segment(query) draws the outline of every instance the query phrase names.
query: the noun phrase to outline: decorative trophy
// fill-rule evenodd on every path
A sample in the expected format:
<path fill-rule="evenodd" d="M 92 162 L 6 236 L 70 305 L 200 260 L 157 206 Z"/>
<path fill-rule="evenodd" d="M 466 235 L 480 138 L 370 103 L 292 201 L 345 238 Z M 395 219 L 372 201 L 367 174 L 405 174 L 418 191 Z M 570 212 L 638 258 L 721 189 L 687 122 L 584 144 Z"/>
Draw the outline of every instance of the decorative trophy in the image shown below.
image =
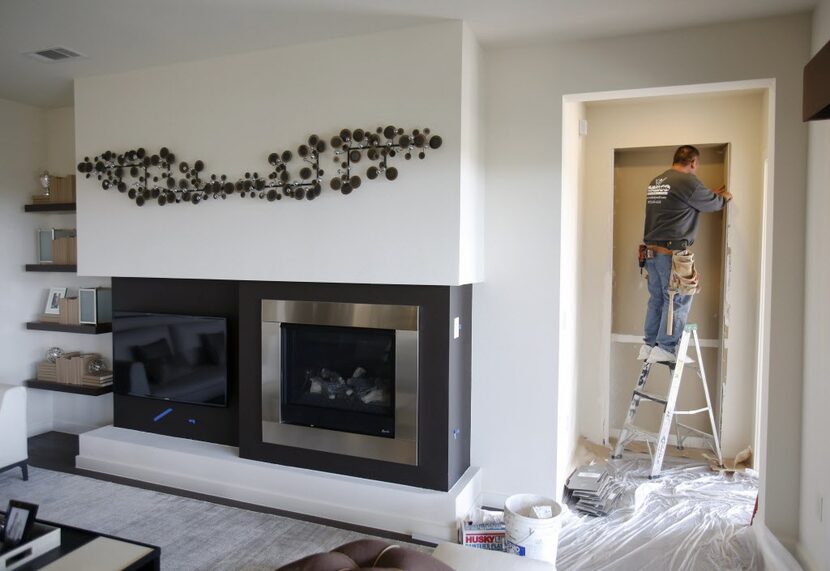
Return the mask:
<path fill-rule="evenodd" d="M 50 190 L 49 188 L 51 180 L 51 176 L 46 169 L 39 177 L 39 181 L 43 189 L 42 196 L 46 197 L 50 196 Z"/>

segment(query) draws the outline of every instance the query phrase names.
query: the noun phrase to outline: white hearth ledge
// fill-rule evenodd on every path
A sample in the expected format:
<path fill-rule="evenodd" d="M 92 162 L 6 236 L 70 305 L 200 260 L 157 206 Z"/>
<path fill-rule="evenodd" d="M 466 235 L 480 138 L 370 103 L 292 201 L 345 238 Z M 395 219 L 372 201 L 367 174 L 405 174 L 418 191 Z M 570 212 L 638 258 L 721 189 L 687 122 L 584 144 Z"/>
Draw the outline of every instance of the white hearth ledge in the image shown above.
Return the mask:
<path fill-rule="evenodd" d="M 80 450 L 75 462 L 78 468 L 312 516 L 414 536 L 450 541 L 456 539 L 456 522 L 474 505 L 481 491 L 481 474 L 478 468 L 470 467 L 448 493 L 256 461 L 240 458 L 236 447 L 221 445 L 107 426 L 79 435 Z"/>

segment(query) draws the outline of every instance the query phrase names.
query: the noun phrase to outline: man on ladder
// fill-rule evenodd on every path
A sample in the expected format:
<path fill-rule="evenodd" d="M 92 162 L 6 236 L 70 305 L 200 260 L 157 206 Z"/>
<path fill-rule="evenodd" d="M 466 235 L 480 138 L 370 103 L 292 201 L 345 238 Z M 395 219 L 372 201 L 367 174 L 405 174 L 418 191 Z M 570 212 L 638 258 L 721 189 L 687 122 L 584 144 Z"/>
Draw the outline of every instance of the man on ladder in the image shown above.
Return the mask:
<path fill-rule="evenodd" d="M 692 272 L 687 279 L 694 280 L 693 263 L 686 249 L 693 244 L 697 234 L 699 213 L 722 210 L 733 196 L 722 186 L 714 191 L 707 188 L 695 175 L 701 158 L 698 149 L 690 145 L 683 145 L 676 150 L 671 168 L 654 178 L 647 189 L 644 243 L 640 248 L 640 265 L 646 269 L 650 298 L 648 303 L 644 329 L 644 343 L 640 349 L 638 359 L 652 363 L 675 361 L 677 346 L 683 332 L 693 296 L 681 293 L 671 294 L 670 285 L 673 263 L 690 265 L 687 269 Z M 685 259 L 676 259 L 681 252 L 685 253 Z"/>
<path fill-rule="evenodd" d="M 713 191 L 707 188 L 696 176 L 701 154 L 694 146 L 684 145 L 676 150 L 671 168 L 653 179 L 647 189 L 644 243 L 639 250 L 640 267 L 646 269 L 650 297 L 646 314 L 644 343 L 637 359 L 645 361 L 638 379 L 624 425 L 612 457 L 621 459 L 624 446 L 631 440 L 643 440 L 656 446 L 652 456 L 651 479 L 659 476 L 672 422 L 675 426 L 678 447 L 682 447 L 683 439 L 679 427 L 706 436 L 721 463 L 722 459 L 712 406 L 702 362 L 698 370 L 706 403 L 705 407 L 694 410 L 676 411 L 675 407 L 685 365 L 693 361 L 686 356 L 692 340 L 700 361 L 701 357 L 696 325 L 685 325 L 694 295 L 699 289 L 693 254 L 686 249 L 693 244 L 697 234 L 699 213 L 720 211 L 732 197 L 723 186 Z M 641 400 L 663 405 L 663 414 L 659 433 L 654 434 L 643 431 L 633 423 Z M 664 397 L 645 392 L 645 384 L 654 363 L 666 364 L 672 373 L 669 394 Z M 712 434 L 707 434 L 677 422 L 677 415 L 690 415 L 708 413 Z"/>

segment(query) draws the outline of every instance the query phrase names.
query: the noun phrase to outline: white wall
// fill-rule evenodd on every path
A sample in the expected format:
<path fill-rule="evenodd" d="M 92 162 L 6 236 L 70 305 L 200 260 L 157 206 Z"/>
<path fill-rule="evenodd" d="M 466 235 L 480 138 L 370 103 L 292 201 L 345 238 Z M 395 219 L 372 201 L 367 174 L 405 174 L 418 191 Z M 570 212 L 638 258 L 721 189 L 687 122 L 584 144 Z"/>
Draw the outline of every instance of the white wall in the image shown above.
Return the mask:
<path fill-rule="evenodd" d="M 827 295 L 830 278 L 830 267 L 822 261 L 825 246 L 830 240 L 830 229 L 827 222 L 830 215 L 830 196 L 827 182 L 830 177 L 830 121 L 810 122 L 809 128 L 806 251 L 808 261 L 805 280 L 804 371 L 801 462 L 800 543 L 802 562 L 810 569 L 830 569 L 830 461 L 826 437 L 827 412 L 830 408 L 830 364 L 827 341 L 830 337 L 830 302 Z M 813 22 L 812 53 L 817 52 L 830 38 L 830 1 L 822 0 L 815 12 Z M 822 497 L 824 502 L 823 517 L 818 510 Z"/>
<path fill-rule="evenodd" d="M 582 195 L 575 190 L 583 187 L 585 176 L 585 160 L 586 139 L 579 125 L 586 120 L 587 108 L 580 100 L 562 106 L 562 189 L 574 189 L 573 193 L 561 191 L 560 212 L 577 212 L 577 216 L 562 217 L 560 221 L 560 244 L 571 244 L 575 247 L 560 248 L 559 285 L 560 297 L 573 300 L 572 304 L 559 304 L 559 330 L 575 332 L 559 339 L 558 372 L 557 378 L 566 381 L 558 384 L 556 424 L 555 429 L 557 440 L 555 463 L 556 482 L 565 481 L 574 462 L 574 450 L 579 436 L 578 421 L 578 384 L 567 381 L 575 379 L 578 373 L 577 354 L 577 332 L 580 316 L 578 310 L 582 297 L 579 288 L 579 270 L 581 262 L 577 245 L 582 231 L 582 220 L 583 204 Z M 561 488 L 556 490 L 557 496 L 563 492 Z"/>
<path fill-rule="evenodd" d="M 771 359 L 769 470 L 764 476 L 767 493 L 766 522 L 780 537 L 794 538 L 797 532 L 799 443 L 801 329 L 803 276 L 803 236 L 791 229 L 803 227 L 805 174 L 806 130 L 800 121 L 801 69 L 808 51 L 809 16 L 802 15 L 610 39 L 487 51 L 485 56 L 486 114 L 486 282 L 475 286 L 476 389 L 473 406 L 479 420 L 474 425 L 474 463 L 485 467 L 484 489 L 504 494 L 527 490 L 556 496 L 558 366 L 560 277 L 560 253 L 574 245 L 560 241 L 562 95 L 599 91 L 766 78 L 776 78 L 775 182 L 782 195 L 775 203 L 775 236 L 772 292 L 773 352 Z"/>
<path fill-rule="evenodd" d="M 170 147 L 179 160 L 204 160 L 207 171 L 236 178 L 246 171 L 268 172 L 267 153 L 288 148 L 295 150 L 313 132 L 327 139 L 344 127 L 372 127 L 389 123 L 409 129 L 429 127 L 444 138 L 444 146 L 422 160 L 395 160 L 400 176 L 395 182 L 367 181 L 348 197 L 327 189 L 333 167 L 329 154 L 321 166 L 327 171 L 324 194 L 312 202 L 287 200 L 271 203 L 234 196 L 225 201 L 160 208 L 154 202 L 140 209 L 118 192 L 105 192 L 90 180 L 79 185 L 79 269 L 91 275 L 368 283 L 455 284 L 480 280 L 480 253 L 461 253 L 461 246 L 475 247 L 480 224 L 468 221 L 461 227 L 461 183 L 473 190 L 478 143 L 462 141 L 462 120 L 465 134 L 475 135 L 475 116 L 461 113 L 462 95 L 474 101 L 475 69 L 462 75 L 462 57 L 476 65 L 476 47 L 468 35 L 465 50 L 461 22 L 444 23 L 112 75 L 75 80 L 76 153 L 79 158 L 111 150 Z M 461 171 L 463 146 L 465 171 Z"/>
<path fill-rule="evenodd" d="M 54 430 L 71 433 L 79 433 L 112 423 L 113 414 L 113 399 L 111 394 L 95 397 L 55 392 L 52 397 L 53 403 L 52 417 Z M 74 173 L 76 168 L 74 138 L 74 107 L 66 107 L 44 110 L 47 167 L 50 172 L 62 175 Z M 101 353 L 107 362 L 111 364 L 111 334 L 95 335 L 97 336 L 65 334 L 47 332 L 30 332 L 29 334 L 38 336 L 41 343 L 57 344 L 66 350 L 77 350 Z M 109 286 L 110 278 L 86 277 L 80 274 L 45 274 L 70 288 L 70 294 L 74 294 L 77 287 Z M 65 214 L 58 217 L 64 224 L 75 226 L 75 215 Z M 29 216 L 43 216 L 30 214 Z"/>
<path fill-rule="evenodd" d="M 24 264 L 36 262 L 35 230 L 42 225 L 48 227 L 51 216 L 43 218 L 23 212 L 23 206 L 38 189 L 37 177 L 45 166 L 44 150 L 45 132 L 44 114 L 40 109 L 0 99 L 0 123 L 3 129 L 3 136 L 0 140 L 0 153 L 3 175 L 0 179 L 0 243 L 6 245 L 0 258 L 0 281 L 4 286 L 4 294 L 0 298 L 0 382 L 17 385 L 34 376 L 34 364 L 42 355 L 42 342 L 35 336 L 27 334 L 24 324 L 36 315 L 45 299 L 49 283 L 47 275 L 23 272 Z M 34 434 L 50 430 L 52 426 L 52 394 L 39 391 L 29 391 L 28 408 L 29 433 Z"/>
<path fill-rule="evenodd" d="M 482 63 L 482 50 L 470 28 L 465 23 L 463 27 L 462 50 L 460 115 L 461 121 L 459 237 L 459 281 L 464 284 L 482 280 L 485 256 L 484 247 L 484 152 L 483 137 L 484 105 L 481 73 Z"/>
<path fill-rule="evenodd" d="M 4 294 L 0 299 L 0 383 L 20 384 L 35 376 L 35 367 L 50 346 L 58 346 L 68 350 L 98 351 L 110 355 L 109 335 L 91 336 L 25 330 L 25 322 L 36 320 L 43 309 L 49 287 L 69 287 L 71 292 L 79 286 L 100 285 L 100 281 L 63 273 L 24 272 L 25 264 L 36 262 L 35 229 L 74 226 L 74 214 L 24 213 L 23 206 L 31 201 L 31 195 L 40 191 L 38 176 L 45 169 L 60 176 L 74 171 L 74 158 L 71 108 L 46 111 L 35 107 L 0 100 L 0 123 L 3 127 L 3 136 L 0 142 L 3 175 L 0 179 L 0 243 L 5 244 L 0 262 L 0 281 L 4 286 Z M 103 425 L 111 420 L 112 397 L 84 397 L 29 389 L 28 428 L 30 436 L 56 428 L 77 430 Z"/>

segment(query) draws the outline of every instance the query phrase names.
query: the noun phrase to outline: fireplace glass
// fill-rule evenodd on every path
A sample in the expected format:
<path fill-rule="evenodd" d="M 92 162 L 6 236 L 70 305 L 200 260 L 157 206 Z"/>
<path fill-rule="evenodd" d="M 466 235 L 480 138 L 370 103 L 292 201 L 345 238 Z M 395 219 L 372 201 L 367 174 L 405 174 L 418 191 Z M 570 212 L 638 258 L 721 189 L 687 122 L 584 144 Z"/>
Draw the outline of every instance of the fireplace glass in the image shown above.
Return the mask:
<path fill-rule="evenodd" d="M 418 306 L 262 299 L 262 439 L 264 443 L 413 465 L 418 463 Z"/>
<path fill-rule="evenodd" d="M 282 323 L 281 328 L 282 357 L 281 362 L 281 418 L 285 423 L 393 438 L 395 434 L 395 330 Z"/>

